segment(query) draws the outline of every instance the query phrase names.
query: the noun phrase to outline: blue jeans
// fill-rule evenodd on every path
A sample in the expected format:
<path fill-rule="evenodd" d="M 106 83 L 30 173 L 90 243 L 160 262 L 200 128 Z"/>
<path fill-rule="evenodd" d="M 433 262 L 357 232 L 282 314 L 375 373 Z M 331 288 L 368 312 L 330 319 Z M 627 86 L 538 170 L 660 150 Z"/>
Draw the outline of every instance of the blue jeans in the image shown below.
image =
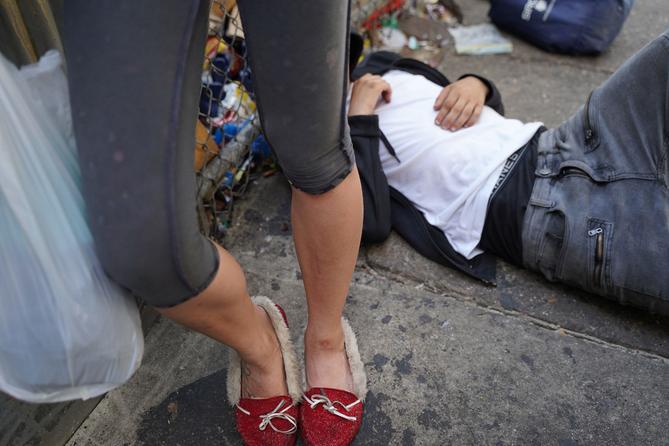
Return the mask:
<path fill-rule="evenodd" d="M 668 188 L 669 36 L 668 30 L 632 57 L 609 79 L 592 93 L 586 104 L 561 126 L 543 133 L 539 142 L 535 184 L 523 223 L 523 260 L 526 267 L 541 272 L 548 280 L 564 282 L 588 291 L 655 312 L 669 314 L 669 192 Z"/>

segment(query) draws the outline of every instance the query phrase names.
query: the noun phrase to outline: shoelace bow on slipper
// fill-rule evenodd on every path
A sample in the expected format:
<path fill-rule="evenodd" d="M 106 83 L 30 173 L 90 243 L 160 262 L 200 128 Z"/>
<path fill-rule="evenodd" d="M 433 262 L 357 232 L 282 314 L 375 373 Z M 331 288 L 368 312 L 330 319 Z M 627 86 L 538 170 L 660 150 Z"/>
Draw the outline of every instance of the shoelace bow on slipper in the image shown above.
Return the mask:
<path fill-rule="evenodd" d="M 294 405 L 288 404 L 283 410 L 279 410 L 286 404 L 286 400 L 281 400 L 277 406 L 271 411 L 266 414 L 258 415 L 261 420 L 259 426 L 259 430 L 264 431 L 268 425 L 276 432 L 289 435 L 295 433 L 297 430 L 297 420 L 292 416 L 286 413 L 285 412 L 291 409 Z M 276 427 L 272 422 L 273 419 L 282 419 L 290 423 L 293 426 L 287 430 L 282 430 Z M 237 404 L 236 407 L 242 412 L 248 416 L 252 414 Z"/>
<path fill-rule="evenodd" d="M 351 409 L 361 402 L 359 399 L 350 404 L 346 405 L 338 401 L 332 402 L 327 396 L 320 394 L 313 395 L 311 398 L 303 394 L 303 400 L 309 405 L 312 410 L 316 408 L 320 404 L 322 404 L 324 409 L 330 413 L 348 421 L 356 422 L 358 417 L 347 415 L 339 411 L 335 405 L 337 404 L 347 412 L 350 412 Z"/>

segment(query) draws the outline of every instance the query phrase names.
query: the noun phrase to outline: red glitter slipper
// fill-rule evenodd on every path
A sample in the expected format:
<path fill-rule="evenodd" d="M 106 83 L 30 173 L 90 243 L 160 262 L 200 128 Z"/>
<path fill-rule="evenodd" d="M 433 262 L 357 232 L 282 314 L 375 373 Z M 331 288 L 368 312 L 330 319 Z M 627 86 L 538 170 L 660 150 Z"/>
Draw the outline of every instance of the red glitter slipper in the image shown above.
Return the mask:
<path fill-rule="evenodd" d="M 353 393 L 341 389 L 323 388 L 311 388 L 302 396 L 303 400 L 299 412 L 300 435 L 305 446 L 345 446 L 350 444 L 357 434 L 362 424 L 363 408 L 363 401 L 367 391 L 366 374 L 361 360 L 355 335 L 347 320 L 342 317 L 342 323 L 345 340 L 345 348 L 353 380 Z"/>
<path fill-rule="evenodd" d="M 281 307 L 273 303 L 268 297 L 257 296 L 252 299 L 254 303 L 264 309 L 269 316 L 275 330 L 282 352 L 287 386 L 289 395 L 285 395 L 262 399 L 248 398 L 241 398 L 241 381 L 242 373 L 240 356 L 232 349 L 230 353 L 227 386 L 228 398 L 231 405 L 236 406 L 236 417 L 237 429 L 245 446 L 291 446 L 296 443 L 298 410 L 297 405 L 300 399 L 299 369 L 294 348 L 290 338 L 287 319 L 285 313 Z"/>

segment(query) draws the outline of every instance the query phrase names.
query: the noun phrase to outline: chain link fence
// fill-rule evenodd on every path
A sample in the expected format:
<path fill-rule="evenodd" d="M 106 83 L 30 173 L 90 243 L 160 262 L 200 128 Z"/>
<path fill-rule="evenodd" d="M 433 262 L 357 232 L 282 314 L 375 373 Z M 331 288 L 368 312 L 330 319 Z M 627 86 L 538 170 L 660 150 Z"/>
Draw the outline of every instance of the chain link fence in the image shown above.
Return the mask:
<path fill-rule="evenodd" d="M 246 57 L 246 48 L 243 29 L 235 1 L 216 0 L 212 3 L 209 22 L 209 35 L 206 43 L 198 117 L 195 139 L 195 168 L 197 176 L 198 214 L 201 227 L 207 235 L 219 239 L 223 237 L 230 221 L 235 199 L 243 193 L 256 167 L 269 155 L 267 145 L 260 133 L 260 127 L 252 84 L 252 73 Z"/>

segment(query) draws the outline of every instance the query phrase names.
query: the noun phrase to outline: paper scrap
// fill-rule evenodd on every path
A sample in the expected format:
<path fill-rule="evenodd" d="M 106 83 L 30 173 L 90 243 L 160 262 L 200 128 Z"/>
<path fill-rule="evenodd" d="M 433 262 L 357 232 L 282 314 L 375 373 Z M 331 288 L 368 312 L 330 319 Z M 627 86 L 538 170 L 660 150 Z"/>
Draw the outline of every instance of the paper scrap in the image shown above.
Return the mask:
<path fill-rule="evenodd" d="M 476 55 L 510 53 L 513 48 L 512 44 L 508 39 L 504 38 L 495 26 L 491 24 L 479 24 L 481 25 L 465 26 L 450 28 L 449 30 L 455 41 L 456 52 L 459 54 Z"/>

